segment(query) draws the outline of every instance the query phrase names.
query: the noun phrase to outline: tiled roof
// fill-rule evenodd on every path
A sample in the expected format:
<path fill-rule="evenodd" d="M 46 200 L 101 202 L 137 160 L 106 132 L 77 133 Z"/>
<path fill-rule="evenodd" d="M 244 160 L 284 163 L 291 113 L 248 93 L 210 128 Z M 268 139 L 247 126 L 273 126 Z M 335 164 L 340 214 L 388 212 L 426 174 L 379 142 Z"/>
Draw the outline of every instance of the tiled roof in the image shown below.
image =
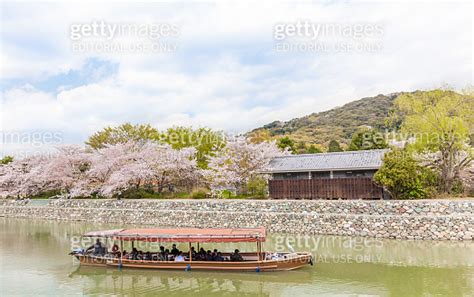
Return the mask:
<path fill-rule="evenodd" d="M 313 154 L 293 155 L 274 158 L 264 172 L 266 173 L 287 172 L 312 171 L 348 170 L 363 169 L 378 169 L 382 164 L 382 160 L 384 153 L 388 150 L 369 150 L 365 151 L 357 151 L 343 152 L 325 153 Z"/>

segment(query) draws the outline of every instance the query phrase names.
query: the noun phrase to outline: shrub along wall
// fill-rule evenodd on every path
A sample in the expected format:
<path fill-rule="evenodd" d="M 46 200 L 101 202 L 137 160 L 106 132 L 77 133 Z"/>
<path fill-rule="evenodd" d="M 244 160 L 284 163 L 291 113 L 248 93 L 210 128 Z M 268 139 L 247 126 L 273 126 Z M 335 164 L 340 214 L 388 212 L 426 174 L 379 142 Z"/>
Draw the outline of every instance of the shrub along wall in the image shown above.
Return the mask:
<path fill-rule="evenodd" d="M 418 200 L 414 201 L 398 200 L 365 201 L 359 200 L 334 201 L 316 200 L 309 201 L 293 200 L 121 200 L 53 200 L 42 203 L 34 200 L 26 201 L 0 200 L 0 216 L 22 218 L 116 223 L 160 226 L 193 227 L 253 227 L 264 226 L 270 232 L 361 236 L 404 239 L 448 240 L 474 240 L 474 200 Z"/>

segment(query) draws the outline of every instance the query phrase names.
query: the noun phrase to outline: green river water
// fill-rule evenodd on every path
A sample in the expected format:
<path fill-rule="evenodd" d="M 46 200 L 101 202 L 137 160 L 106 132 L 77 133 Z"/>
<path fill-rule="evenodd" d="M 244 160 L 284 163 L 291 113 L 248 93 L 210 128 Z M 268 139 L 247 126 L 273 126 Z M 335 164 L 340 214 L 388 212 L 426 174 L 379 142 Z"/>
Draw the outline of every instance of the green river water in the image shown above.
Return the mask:
<path fill-rule="evenodd" d="M 65 295 L 72 296 L 80 295 L 177 296 L 377 296 L 474 296 L 474 242 L 407 241 L 327 236 L 304 236 L 281 234 L 271 234 L 264 246 L 266 250 L 287 250 L 287 241 L 297 250 L 312 252 L 316 260 L 315 265 L 288 272 L 232 273 L 188 271 L 151 271 L 147 270 L 81 267 L 68 253 L 80 235 L 87 231 L 119 227 L 115 225 L 27 220 L 0 218 L 0 296 L 20 295 L 39 296 Z M 207 249 L 232 250 L 237 247 L 243 251 L 255 250 L 254 244 L 218 244 L 203 246 Z"/>

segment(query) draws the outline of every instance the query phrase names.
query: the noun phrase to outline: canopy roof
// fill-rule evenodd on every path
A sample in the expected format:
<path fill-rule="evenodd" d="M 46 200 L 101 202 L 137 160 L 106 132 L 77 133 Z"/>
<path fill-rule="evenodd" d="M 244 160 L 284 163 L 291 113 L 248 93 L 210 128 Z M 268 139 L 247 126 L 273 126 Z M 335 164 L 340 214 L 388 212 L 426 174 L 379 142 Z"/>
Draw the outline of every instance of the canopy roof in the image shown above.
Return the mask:
<path fill-rule="evenodd" d="M 312 154 L 305 154 L 276 157 L 272 159 L 266 169 L 261 172 L 263 173 L 284 173 L 288 172 L 329 171 L 362 170 L 378 170 L 382 164 L 383 157 L 387 150 L 383 149 L 377 150 L 370 150 L 343 152 L 336 152 Z"/>
<path fill-rule="evenodd" d="M 209 229 L 191 228 L 159 229 L 119 229 L 89 232 L 83 235 L 86 237 L 103 237 L 129 241 L 134 240 L 156 242 L 265 242 L 266 232 L 264 228 L 245 228 L 233 229 L 215 228 Z"/>

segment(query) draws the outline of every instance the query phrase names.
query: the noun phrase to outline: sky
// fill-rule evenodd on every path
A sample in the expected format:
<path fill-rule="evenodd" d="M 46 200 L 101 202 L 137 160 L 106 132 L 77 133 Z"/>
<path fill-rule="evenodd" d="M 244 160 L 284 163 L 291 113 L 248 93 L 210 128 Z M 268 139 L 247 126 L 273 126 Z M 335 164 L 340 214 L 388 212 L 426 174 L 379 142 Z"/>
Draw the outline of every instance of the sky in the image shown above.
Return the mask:
<path fill-rule="evenodd" d="M 471 2 L 396 1 L 391 2 L 309 1 L 285 2 L 226 1 L 222 2 L 132 2 L 122 1 L 50 2 L 2 1 L 0 25 L 0 130 L 2 134 L 1 154 L 26 155 L 33 151 L 44 151 L 61 144 L 81 144 L 93 133 L 107 126 L 125 123 L 148 123 L 160 129 L 176 125 L 207 127 L 232 133 L 241 133 L 277 120 L 284 121 L 333 108 L 363 97 L 449 85 L 459 89 L 473 84 L 473 6 Z"/>

